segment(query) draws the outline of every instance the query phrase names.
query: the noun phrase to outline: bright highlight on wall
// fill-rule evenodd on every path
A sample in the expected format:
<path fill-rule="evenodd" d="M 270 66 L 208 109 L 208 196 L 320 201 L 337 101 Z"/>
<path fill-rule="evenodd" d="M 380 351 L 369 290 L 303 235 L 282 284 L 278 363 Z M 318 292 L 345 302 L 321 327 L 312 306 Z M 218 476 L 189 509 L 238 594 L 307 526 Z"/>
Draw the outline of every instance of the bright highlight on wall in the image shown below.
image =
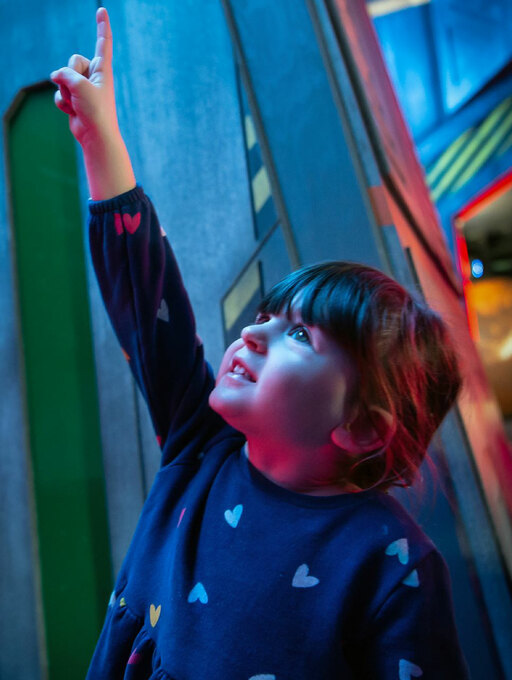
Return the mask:
<path fill-rule="evenodd" d="M 370 16 L 375 17 L 381 16 L 406 9 L 429 3 L 431 0 L 375 0 L 372 2 L 367 2 L 367 8 Z"/>

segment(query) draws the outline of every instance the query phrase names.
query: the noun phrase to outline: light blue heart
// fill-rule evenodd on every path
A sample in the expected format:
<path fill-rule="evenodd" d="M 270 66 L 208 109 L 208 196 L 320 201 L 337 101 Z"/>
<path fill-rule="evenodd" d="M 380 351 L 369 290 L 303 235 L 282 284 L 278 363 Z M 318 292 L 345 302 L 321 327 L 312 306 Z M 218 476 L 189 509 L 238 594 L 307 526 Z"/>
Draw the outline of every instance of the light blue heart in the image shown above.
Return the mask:
<path fill-rule="evenodd" d="M 302 564 L 296 571 L 292 581 L 292 586 L 300 588 L 307 588 L 315 586 L 319 583 L 319 578 L 309 575 L 309 568 L 307 564 Z"/>
<path fill-rule="evenodd" d="M 188 602 L 192 603 L 198 600 L 205 605 L 208 601 L 208 597 L 204 587 L 201 582 L 198 582 L 191 591 L 188 597 Z"/>
<path fill-rule="evenodd" d="M 416 569 L 412 571 L 411 571 L 409 575 L 404 579 L 403 579 L 402 583 L 408 586 L 413 587 L 419 587 L 420 583 L 419 576 L 417 571 Z"/>
<path fill-rule="evenodd" d="M 243 505 L 239 504 L 240 505 L 235 506 L 233 510 L 229 509 L 225 511 L 224 516 L 227 522 L 231 527 L 236 528 L 238 524 L 243 511 Z"/>
<path fill-rule="evenodd" d="M 406 565 L 409 560 L 409 553 L 408 542 L 406 538 L 402 538 L 395 541 L 388 546 L 385 551 L 386 555 L 392 556 L 397 555 L 399 560 L 401 564 Z"/>
<path fill-rule="evenodd" d="M 250 676 L 252 677 L 248 679 L 250 680 L 276 680 L 276 676 L 272 674 L 258 674 L 260 675 Z"/>
<path fill-rule="evenodd" d="M 157 318 L 165 322 L 169 322 L 169 310 L 166 301 L 162 298 L 160 306 L 157 312 Z"/>
<path fill-rule="evenodd" d="M 400 659 L 399 664 L 399 680 L 409 680 L 413 677 L 417 678 L 422 676 L 423 672 L 421 668 L 413 663 L 405 659 Z"/>

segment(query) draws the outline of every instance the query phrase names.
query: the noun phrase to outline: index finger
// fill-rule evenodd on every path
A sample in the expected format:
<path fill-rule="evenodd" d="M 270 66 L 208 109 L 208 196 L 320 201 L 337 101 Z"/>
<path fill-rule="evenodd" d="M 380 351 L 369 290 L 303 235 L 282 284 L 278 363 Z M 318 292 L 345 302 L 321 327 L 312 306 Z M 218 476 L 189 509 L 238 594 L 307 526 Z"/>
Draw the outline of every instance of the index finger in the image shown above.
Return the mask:
<path fill-rule="evenodd" d="M 111 63 L 112 57 L 112 35 L 108 13 L 105 7 L 101 7 L 96 11 L 97 31 L 97 36 L 95 52 L 95 56 L 105 60 Z"/>

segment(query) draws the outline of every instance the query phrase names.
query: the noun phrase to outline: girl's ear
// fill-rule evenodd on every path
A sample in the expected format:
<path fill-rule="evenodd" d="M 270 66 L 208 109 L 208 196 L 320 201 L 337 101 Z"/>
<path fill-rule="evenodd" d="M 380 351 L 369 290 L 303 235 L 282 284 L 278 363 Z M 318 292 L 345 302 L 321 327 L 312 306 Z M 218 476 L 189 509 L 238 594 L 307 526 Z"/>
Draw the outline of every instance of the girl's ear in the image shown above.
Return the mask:
<path fill-rule="evenodd" d="M 331 439 L 336 446 L 356 456 L 382 447 L 387 445 L 394 433 L 393 417 L 389 412 L 378 406 L 371 406 L 369 410 L 371 414 L 362 413 L 361 409 L 351 418 L 350 422 L 342 423 L 331 432 Z M 380 422 L 377 430 L 374 423 L 378 418 Z"/>

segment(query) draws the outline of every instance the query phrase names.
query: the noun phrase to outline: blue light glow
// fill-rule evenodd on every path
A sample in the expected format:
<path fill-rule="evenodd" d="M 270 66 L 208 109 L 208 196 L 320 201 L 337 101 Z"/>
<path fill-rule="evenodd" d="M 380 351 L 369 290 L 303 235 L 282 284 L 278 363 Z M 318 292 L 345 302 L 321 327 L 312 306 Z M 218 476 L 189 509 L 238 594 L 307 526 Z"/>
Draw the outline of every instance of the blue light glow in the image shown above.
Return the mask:
<path fill-rule="evenodd" d="M 482 261 L 479 259 L 474 259 L 471 263 L 471 271 L 474 278 L 481 278 L 484 272 L 484 267 Z"/>

